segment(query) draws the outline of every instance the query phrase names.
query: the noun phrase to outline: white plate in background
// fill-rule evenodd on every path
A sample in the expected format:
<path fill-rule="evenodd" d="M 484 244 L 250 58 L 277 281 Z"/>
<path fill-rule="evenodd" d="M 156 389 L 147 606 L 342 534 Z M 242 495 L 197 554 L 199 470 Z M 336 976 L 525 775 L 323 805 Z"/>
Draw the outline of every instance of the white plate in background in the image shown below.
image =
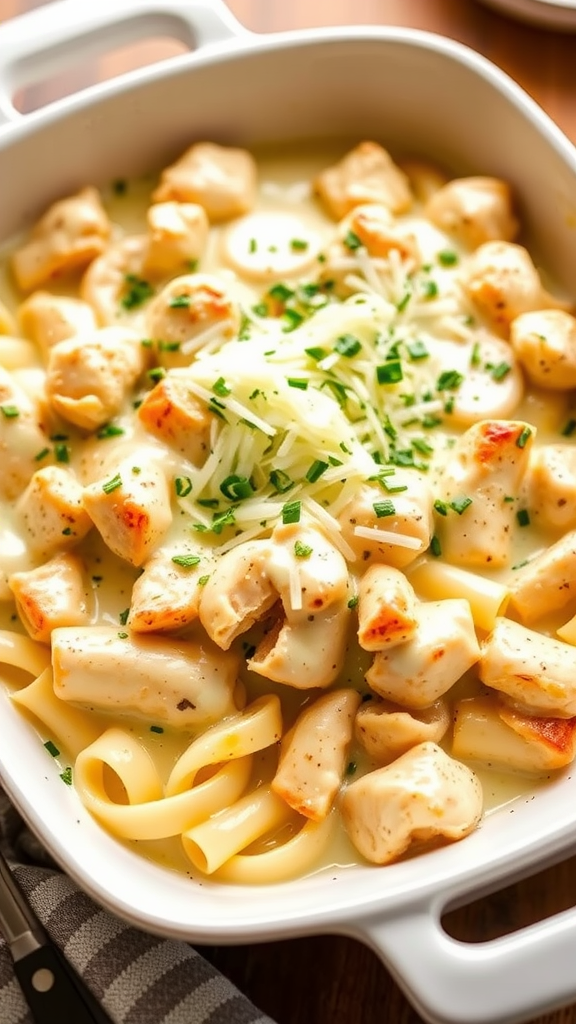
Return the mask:
<path fill-rule="evenodd" d="M 480 0 L 486 5 L 506 15 L 533 25 L 564 32 L 576 32 L 576 0 Z"/>

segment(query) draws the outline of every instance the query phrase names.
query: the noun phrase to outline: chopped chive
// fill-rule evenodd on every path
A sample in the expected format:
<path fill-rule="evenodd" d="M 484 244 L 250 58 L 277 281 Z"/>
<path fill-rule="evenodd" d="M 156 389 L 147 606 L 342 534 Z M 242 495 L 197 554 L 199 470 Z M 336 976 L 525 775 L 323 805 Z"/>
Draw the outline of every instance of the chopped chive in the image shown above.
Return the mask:
<path fill-rule="evenodd" d="M 141 346 L 145 348 L 152 348 L 154 344 L 153 340 L 150 338 L 143 338 L 140 342 Z"/>
<path fill-rule="evenodd" d="M 169 302 L 169 308 L 189 308 L 191 299 L 190 295 L 186 294 L 178 294 L 172 298 Z"/>
<path fill-rule="evenodd" d="M 130 608 L 123 609 L 123 611 L 119 613 L 119 621 L 120 625 L 126 625 L 129 615 Z"/>
<path fill-rule="evenodd" d="M 333 349 L 340 355 L 350 358 L 357 354 L 362 348 L 360 341 L 352 335 L 346 334 L 337 338 Z"/>
<path fill-rule="evenodd" d="M 284 493 L 294 486 L 294 481 L 282 470 L 272 470 L 269 475 L 269 481 L 278 493 Z"/>
<path fill-rule="evenodd" d="M 120 303 L 124 309 L 129 310 L 139 307 L 153 295 L 154 291 L 149 282 L 133 274 L 127 274 L 124 279 L 126 288 L 125 295 L 121 298 Z"/>
<path fill-rule="evenodd" d="M 492 367 L 491 372 L 492 378 L 496 381 L 500 381 L 504 379 L 512 369 L 511 365 L 506 362 L 502 362 Z"/>
<path fill-rule="evenodd" d="M 355 774 L 357 770 L 357 765 L 354 761 L 350 761 L 347 766 L 346 769 L 346 774 L 347 776 L 351 776 Z"/>
<path fill-rule="evenodd" d="M 250 254 L 254 254 L 257 250 L 257 240 L 254 238 L 250 238 L 249 243 L 248 250 Z"/>
<path fill-rule="evenodd" d="M 404 484 L 395 484 L 391 481 L 387 479 L 383 474 L 378 479 L 381 485 L 389 494 L 401 493 L 407 490 L 408 486 Z"/>
<path fill-rule="evenodd" d="M 203 507 L 214 509 L 218 507 L 219 503 L 219 500 L 215 498 L 208 498 L 200 499 L 197 500 L 197 504 Z"/>
<path fill-rule="evenodd" d="M 285 503 L 282 509 L 282 522 L 286 525 L 300 522 L 301 510 L 301 502 L 298 500 Z"/>
<path fill-rule="evenodd" d="M 439 514 L 446 517 L 448 513 L 448 507 L 447 503 L 439 499 L 436 499 L 433 505 L 434 510 Z"/>
<path fill-rule="evenodd" d="M 122 486 L 122 481 L 121 477 L 118 472 L 114 477 L 104 483 L 102 486 L 103 491 L 107 494 L 111 493 L 118 488 Z"/>
<path fill-rule="evenodd" d="M 224 377 L 219 377 L 212 386 L 212 391 L 217 395 L 221 397 L 225 397 L 231 393 L 231 389 L 226 383 Z"/>
<path fill-rule="evenodd" d="M 527 509 L 519 509 L 516 514 L 516 518 L 519 526 L 524 528 L 530 524 L 530 517 L 529 513 Z"/>
<path fill-rule="evenodd" d="M 296 388 L 302 390 L 307 390 L 309 384 L 308 380 L 297 378 L 287 377 L 287 384 L 291 387 Z"/>
<path fill-rule="evenodd" d="M 436 384 L 436 390 L 440 392 L 446 390 L 454 390 L 458 388 L 464 379 L 463 375 L 455 370 L 449 370 L 441 373 L 437 379 Z"/>
<path fill-rule="evenodd" d="M 72 529 L 71 527 L 67 527 L 62 530 L 62 535 L 67 536 L 71 536 L 72 534 Z"/>
<path fill-rule="evenodd" d="M 115 179 L 112 183 L 112 189 L 115 195 L 120 196 L 124 195 L 127 191 L 128 185 L 127 181 L 124 179 Z"/>
<path fill-rule="evenodd" d="M 400 360 L 392 360 L 376 367 L 376 375 L 378 384 L 392 384 L 397 383 L 403 379 L 402 365 Z"/>
<path fill-rule="evenodd" d="M 362 247 L 362 242 L 358 235 L 351 230 L 348 231 L 343 239 L 343 245 L 351 251 L 354 251 Z"/>
<path fill-rule="evenodd" d="M 47 446 L 38 452 L 34 457 L 34 461 L 41 461 L 45 458 L 50 454 L 50 450 Z"/>
<path fill-rule="evenodd" d="M 330 455 L 329 457 L 328 455 L 329 462 L 331 466 L 342 466 L 343 462 L 335 457 Z"/>
<path fill-rule="evenodd" d="M 102 426 L 98 431 L 96 435 L 98 439 L 103 439 L 122 435 L 125 433 L 124 429 L 112 423 L 109 423 Z"/>
<path fill-rule="evenodd" d="M 14 405 L 1 405 L 0 409 L 4 417 L 7 419 L 17 418 L 20 414 L 19 409 Z"/>
<path fill-rule="evenodd" d="M 54 743 L 50 739 L 43 744 L 45 748 L 52 757 L 59 757 L 60 751 Z"/>
<path fill-rule="evenodd" d="M 406 347 L 411 359 L 415 361 L 429 357 L 429 352 L 423 341 L 418 338 L 413 341 L 406 343 Z"/>
<path fill-rule="evenodd" d="M 69 463 L 70 459 L 70 449 L 68 445 L 62 442 L 60 442 L 54 445 L 54 454 L 57 462 L 62 463 Z"/>
<path fill-rule="evenodd" d="M 569 419 L 561 432 L 562 436 L 568 437 L 572 435 L 576 429 L 576 419 Z"/>
<path fill-rule="evenodd" d="M 129 635 L 127 632 L 118 632 L 118 634 L 117 635 L 119 639 L 127 639 Z"/>
<path fill-rule="evenodd" d="M 449 503 L 451 509 L 457 513 L 458 515 L 462 515 L 465 510 L 472 504 L 472 500 L 469 496 L 455 499 Z"/>
<path fill-rule="evenodd" d="M 431 299 L 437 297 L 438 293 L 438 286 L 435 281 L 431 280 L 427 280 L 422 283 L 422 290 L 423 294 L 426 299 Z"/>
<path fill-rule="evenodd" d="M 60 773 L 60 777 L 65 784 L 71 786 L 72 784 L 72 768 L 69 766 L 64 769 L 64 771 Z"/>
<path fill-rule="evenodd" d="M 213 513 L 212 528 L 212 532 L 219 535 L 225 527 L 234 525 L 236 521 L 234 513 L 235 509 L 233 507 L 223 512 Z"/>
<path fill-rule="evenodd" d="M 512 570 L 516 570 L 520 569 L 528 564 L 528 559 L 525 559 L 521 561 L 512 566 Z"/>
<path fill-rule="evenodd" d="M 158 366 L 150 369 L 147 373 L 148 378 L 154 383 L 157 383 L 161 380 L 166 376 L 166 370 L 162 367 Z"/>
<path fill-rule="evenodd" d="M 435 535 L 431 538 L 430 549 L 433 556 L 437 557 L 441 556 L 442 552 L 441 545 L 439 538 Z"/>
<path fill-rule="evenodd" d="M 254 493 L 254 489 L 248 477 L 231 474 L 224 479 L 220 485 L 220 490 L 222 494 L 230 500 L 241 500 L 249 497 Z"/>
<path fill-rule="evenodd" d="M 308 241 L 301 239 L 297 238 L 293 238 L 290 242 L 290 246 L 293 250 L 298 251 L 304 251 L 308 249 L 309 245 Z"/>
<path fill-rule="evenodd" d="M 406 308 L 412 296 L 412 292 L 407 291 L 401 300 L 396 304 L 396 308 L 398 312 L 403 312 Z"/>
<path fill-rule="evenodd" d="M 251 308 L 254 314 L 260 317 L 264 317 L 268 316 L 268 307 L 266 303 L 258 303 Z"/>
<path fill-rule="evenodd" d="M 210 578 L 210 574 L 206 574 L 201 576 L 197 579 L 197 585 L 201 586 L 205 586 Z"/>
<path fill-rule="evenodd" d="M 395 514 L 396 511 L 394 503 L 389 499 L 373 503 L 373 508 L 377 518 L 387 517 Z"/>
<path fill-rule="evenodd" d="M 310 483 L 316 482 L 320 477 L 329 467 L 329 463 L 316 459 L 309 468 L 306 474 L 306 480 Z"/>
<path fill-rule="evenodd" d="M 282 315 L 286 322 L 285 326 L 282 329 L 284 333 L 288 333 L 296 329 L 305 319 L 303 315 L 296 310 L 288 307 L 289 308 L 285 308 Z"/>
<path fill-rule="evenodd" d="M 289 299 L 294 296 L 294 291 L 282 283 L 277 283 L 268 290 L 268 295 L 274 299 L 283 303 L 284 303 Z"/>
<path fill-rule="evenodd" d="M 158 734 L 163 734 L 164 730 L 163 727 L 155 725 L 151 725 L 150 728 L 150 732 Z"/>
<path fill-rule="evenodd" d="M 310 347 L 305 349 L 305 353 L 312 359 L 316 361 L 319 361 L 324 358 L 328 354 L 326 350 L 320 347 Z"/>
<path fill-rule="evenodd" d="M 309 545 L 305 544 L 299 540 L 296 540 L 294 547 L 294 553 L 297 558 L 308 558 L 312 554 L 313 548 Z"/>
<path fill-rule="evenodd" d="M 176 352 L 180 350 L 181 344 L 179 341 L 171 341 L 159 340 L 157 344 L 158 344 L 158 350 L 168 352 Z"/>
<path fill-rule="evenodd" d="M 190 555 L 176 555 L 171 557 L 171 561 L 179 566 L 186 568 L 193 567 L 199 564 L 200 560 L 200 556 Z"/>
<path fill-rule="evenodd" d="M 359 600 L 358 596 L 356 595 L 355 595 L 348 601 L 347 606 L 349 609 L 353 609 L 357 607 Z"/>
<path fill-rule="evenodd" d="M 528 441 L 532 434 L 532 430 L 528 427 L 524 427 L 522 431 L 518 437 L 516 441 L 516 446 L 522 449 L 525 447 Z"/>
<path fill-rule="evenodd" d="M 179 497 L 186 497 L 192 490 L 192 482 L 190 478 L 186 476 L 177 476 L 174 481 L 176 495 Z"/>
<path fill-rule="evenodd" d="M 451 250 L 441 250 L 437 255 L 439 263 L 443 266 L 452 266 L 458 263 L 458 257 L 457 253 Z"/>

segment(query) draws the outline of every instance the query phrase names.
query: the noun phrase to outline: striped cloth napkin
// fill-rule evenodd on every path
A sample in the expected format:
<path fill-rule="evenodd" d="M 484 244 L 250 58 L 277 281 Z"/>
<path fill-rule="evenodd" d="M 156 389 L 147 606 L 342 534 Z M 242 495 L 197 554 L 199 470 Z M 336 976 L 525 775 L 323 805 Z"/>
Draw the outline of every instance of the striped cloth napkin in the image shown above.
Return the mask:
<path fill-rule="evenodd" d="M 0 844 L 9 861 L 18 863 L 15 874 L 31 905 L 53 940 L 72 964 L 107 1011 L 113 1024 L 274 1024 L 271 1018 L 261 1013 L 234 985 L 187 943 L 163 939 L 133 928 L 100 907 L 54 866 L 46 852 L 26 827 L 6 796 L 0 790 Z M 0 1024 L 34 1024 L 14 974 L 10 952 L 5 942 L 0 938 Z M 53 1024 L 75 1024 L 71 1021 Z"/>

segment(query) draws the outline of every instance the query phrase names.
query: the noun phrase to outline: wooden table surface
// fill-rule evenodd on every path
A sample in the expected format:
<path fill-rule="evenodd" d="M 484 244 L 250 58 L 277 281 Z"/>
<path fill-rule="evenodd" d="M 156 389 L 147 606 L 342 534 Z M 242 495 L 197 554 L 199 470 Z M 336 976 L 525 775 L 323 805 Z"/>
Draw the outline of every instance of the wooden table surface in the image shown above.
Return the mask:
<path fill-rule="evenodd" d="M 362 24 L 409 26 L 434 31 L 468 44 L 503 68 L 537 100 L 576 143 L 576 35 L 556 33 L 511 21 L 471 0 L 235 0 L 227 0 L 230 8 L 242 24 L 255 31 L 264 32 L 316 26 Z M 421 1017 L 413 1010 L 375 954 L 350 938 L 321 936 L 234 948 L 202 948 L 202 952 L 210 959 L 279 1024 L 421 1024 Z M 452 934 L 468 941 L 485 940 L 516 929 L 574 904 L 575 898 L 576 856 L 566 862 L 451 914 L 444 923 Z M 83 65 L 74 71 L 74 84 L 118 73 L 122 70 L 176 52 L 170 43 L 145 43 L 104 57 L 97 65 Z M 71 74 L 29 90 L 21 99 L 23 109 L 43 104 L 69 87 Z M 0 0 L 1 21 L 40 4 L 46 0 Z M 576 1024 L 576 1005 L 532 1020 L 531 1024 Z"/>

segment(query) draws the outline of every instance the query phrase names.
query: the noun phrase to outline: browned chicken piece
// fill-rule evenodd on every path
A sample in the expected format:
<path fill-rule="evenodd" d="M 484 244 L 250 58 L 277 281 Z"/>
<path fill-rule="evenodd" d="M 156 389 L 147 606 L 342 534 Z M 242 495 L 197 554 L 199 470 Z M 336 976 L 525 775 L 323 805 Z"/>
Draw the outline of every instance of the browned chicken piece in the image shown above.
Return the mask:
<path fill-rule="evenodd" d="M 292 728 L 283 739 L 278 769 L 272 782 L 272 790 L 300 814 L 315 821 L 323 820 L 329 812 L 344 778 L 349 747 L 353 736 L 354 717 L 360 702 L 360 695 L 354 689 L 338 689 L 320 696 L 300 714 Z"/>
<path fill-rule="evenodd" d="M 550 308 L 563 307 L 563 303 L 549 295 L 543 287 L 539 274 L 527 250 L 519 245 L 504 241 L 492 241 L 481 244 L 468 259 L 463 269 L 463 284 L 469 296 L 479 310 L 503 336 L 508 337 L 511 322 L 522 313 Z"/>
<path fill-rule="evenodd" d="M 432 497 L 429 485 L 422 475 L 413 469 L 404 473 L 397 471 L 394 481 L 398 481 L 398 487 L 405 486 L 406 490 L 394 494 L 390 500 L 384 500 L 382 488 L 377 485 L 367 484 L 359 488 L 357 495 L 348 502 L 338 517 L 342 530 L 343 537 L 364 565 L 369 562 L 383 562 L 396 568 L 403 568 L 412 562 L 428 548 L 433 532 Z"/>
<path fill-rule="evenodd" d="M 451 716 L 449 703 L 445 698 L 441 698 L 428 707 L 417 710 L 409 710 L 388 700 L 374 699 L 361 704 L 357 713 L 355 723 L 355 735 L 370 757 L 380 764 L 387 764 L 422 742 L 440 743 L 450 727 Z"/>
<path fill-rule="evenodd" d="M 120 463 L 117 471 L 110 479 L 99 480 L 87 486 L 83 492 L 83 505 L 106 545 L 117 555 L 135 566 L 140 566 L 147 560 L 163 538 L 172 520 L 169 489 L 165 474 L 152 458 L 149 451 L 135 450 L 133 456 Z"/>
<path fill-rule="evenodd" d="M 145 368 L 146 356 L 139 335 L 125 327 L 107 327 L 86 335 L 82 334 L 58 343 L 50 349 L 46 380 L 46 394 L 54 411 L 64 419 L 85 430 L 93 431 L 114 417 L 121 409 L 129 392 Z"/>
<path fill-rule="evenodd" d="M 41 421 L 41 410 L 18 384 L 7 370 L 0 366 L 0 455 L 2 470 L 0 477 L 0 493 L 9 500 L 14 500 L 20 495 L 38 468 L 40 458 L 48 454 L 49 441 Z"/>
<path fill-rule="evenodd" d="M 437 529 L 443 553 L 447 560 L 456 564 L 497 568 L 508 564 L 512 548 L 513 529 L 516 522 L 517 504 L 513 499 L 518 495 L 528 465 L 535 434 L 535 429 L 523 421 L 503 420 L 486 420 L 471 427 L 459 438 L 440 477 L 436 507 L 444 510 L 437 518 Z"/>
<path fill-rule="evenodd" d="M 336 164 L 322 171 L 314 180 L 314 190 L 334 218 L 340 221 L 353 207 L 366 203 L 379 203 L 394 213 L 402 213 L 410 208 L 413 199 L 407 177 L 383 147 L 372 141 L 364 141 L 348 153 Z"/>
<path fill-rule="evenodd" d="M 486 697 L 474 697 L 461 700 L 455 705 L 452 754 L 459 759 L 487 764 L 498 770 L 540 773 L 559 769 L 571 763 L 576 755 L 576 718 L 557 718 L 524 713 L 520 709 L 510 706 L 495 695 Z"/>
<path fill-rule="evenodd" d="M 392 250 L 396 250 L 404 260 L 411 260 L 415 267 L 421 263 L 421 256 L 415 236 L 410 230 L 395 221 L 388 208 L 380 204 L 372 203 L 356 206 L 342 222 L 340 230 L 343 238 L 348 237 L 348 232 L 352 232 L 372 257 L 386 258 Z"/>
<path fill-rule="evenodd" d="M 416 596 L 412 587 L 404 574 L 397 569 L 381 563 L 377 563 L 370 566 L 360 579 L 358 594 L 358 616 L 359 620 L 358 641 L 363 650 L 374 651 L 389 648 L 407 641 L 414 635 L 417 626 L 416 609 Z"/>
<path fill-rule="evenodd" d="M 241 318 L 240 306 L 230 296 L 219 277 L 201 274 L 193 274 L 173 278 L 153 300 L 146 312 L 146 334 L 154 342 L 159 364 L 168 367 L 190 365 L 195 354 L 207 341 L 217 335 L 223 341 L 234 336 L 239 329 Z"/>
<path fill-rule="evenodd" d="M 417 158 L 409 157 L 398 161 L 399 166 L 406 175 L 415 198 L 419 203 L 424 204 L 443 186 L 449 181 L 448 176 L 441 167 L 431 162 Z"/>
<path fill-rule="evenodd" d="M 82 503 L 82 487 L 70 471 L 61 466 L 47 466 L 35 472 L 17 503 L 18 514 L 27 532 L 31 548 L 37 553 L 46 557 L 55 553 L 66 550 L 76 545 L 91 529 L 92 523 Z"/>
<path fill-rule="evenodd" d="M 94 312 L 89 304 L 79 299 L 66 296 L 54 295 L 46 291 L 35 291 L 18 308 L 18 321 L 23 334 L 37 344 L 46 362 L 49 351 L 55 344 L 81 333 L 85 334 L 96 330 L 97 326 Z"/>
<path fill-rule="evenodd" d="M 514 574 L 514 578 L 510 585 L 511 594 L 510 605 L 516 615 L 524 622 L 533 623 L 547 614 L 565 608 L 573 599 L 576 592 L 576 530 L 571 530 L 531 559 Z"/>
<path fill-rule="evenodd" d="M 475 249 L 484 243 L 497 240 L 511 242 L 518 233 L 519 223 L 514 213 L 510 185 L 500 179 L 489 177 L 468 177 L 451 180 L 433 194 L 425 208 L 425 214 L 439 228 L 452 236 L 468 249 Z"/>
<path fill-rule="evenodd" d="M 200 599 L 206 576 L 213 568 L 214 560 L 206 550 L 199 551 L 184 544 L 157 549 L 145 565 L 142 573 L 135 582 L 132 591 L 130 609 L 127 624 L 130 629 L 138 633 L 174 631 L 188 625 L 198 618 Z"/>
<path fill-rule="evenodd" d="M 13 254 L 12 265 L 17 284 L 23 290 L 28 291 L 41 286 L 70 271 L 84 267 L 103 252 L 110 234 L 110 222 L 101 202 L 100 195 L 96 189 L 87 186 L 75 195 L 54 203 L 33 228 L 30 239 Z"/>
<path fill-rule="evenodd" d="M 152 196 L 154 202 L 176 201 L 182 203 L 195 203 L 202 206 L 211 222 L 224 221 L 248 212 L 254 206 L 257 180 L 257 172 L 255 160 L 247 150 L 222 146 L 208 142 L 199 142 L 188 149 L 177 161 L 162 172 L 159 184 Z"/>
<path fill-rule="evenodd" d="M 554 391 L 567 391 L 576 388 L 576 318 L 564 310 L 556 309 L 544 309 L 524 313 L 515 318 L 510 325 L 510 341 L 513 349 L 528 378 L 537 386 Z"/>
<path fill-rule="evenodd" d="M 52 630 L 58 627 L 89 625 L 92 613 L 92 602 L 85 576 L 85 569 L 81 560 L 74 553 L 58 554 L 40 567 L 24 572 L 15 573 L 10 577 L 9 586 L 14 596 L 19 616 L 29 634 L 34 640 L 44 643 L 50 643 Z"/>
<path fill-rule="evenodd" d="M 190 268 L 203 256 L 208 238 L 209 226 L 207 215 L 203 207 L 194 203 L 179 203 L 171 201 L 151 205 L 147 212 L 148 234 L 149 238 L 143 265 L 144 277 L 148 274 L 154 277 L 177 273 Z"/>
<path fill-rule="evenodd" d="M 211 425 L 214 417 L 200 400 L 188 390 L 186 379 L 184 374 L 168 373 L 147 394 L 138 410 L 138 416 L 147 431 L 197 466 L 202 466 L 209 451 L 209 442 Z"/>
<path fill-rule="evenodd" d="M 564 532 L 576 528 L 576 448 L 568 444 L 549 444 L 533 450 L 525 480 L 526 505 L 529 510 L 531 521 L 547 530 Z"/>
<path fill-rule="evenodd" d="M 495 627 L 482 645 L 482 654 L 479 665 L 480 680 L 486 685 L 509 697 L 520 710 L 533 714 L 563 718 L 573 718 L 576 714 L 576 647 L 530 629 L 519 623 L 504 617 L 497 619 Z"/>
<path fill-rule="evenodd" d="M 408 850 L 412 843 L 428 842 L 439 838 L 454 841 L 464 838 L 478 825 L 482 814 L 482 789 L 477 776 L 466 766 L 450 757 L 436 743 L 426 742 L 413 748 L 390 764 L 367 774 L 350 784 L 344 792 L 341 805 L 345 826 L 352 841 L 361 854 L 372 863 L 386 864 L 395 860 Z"/>

